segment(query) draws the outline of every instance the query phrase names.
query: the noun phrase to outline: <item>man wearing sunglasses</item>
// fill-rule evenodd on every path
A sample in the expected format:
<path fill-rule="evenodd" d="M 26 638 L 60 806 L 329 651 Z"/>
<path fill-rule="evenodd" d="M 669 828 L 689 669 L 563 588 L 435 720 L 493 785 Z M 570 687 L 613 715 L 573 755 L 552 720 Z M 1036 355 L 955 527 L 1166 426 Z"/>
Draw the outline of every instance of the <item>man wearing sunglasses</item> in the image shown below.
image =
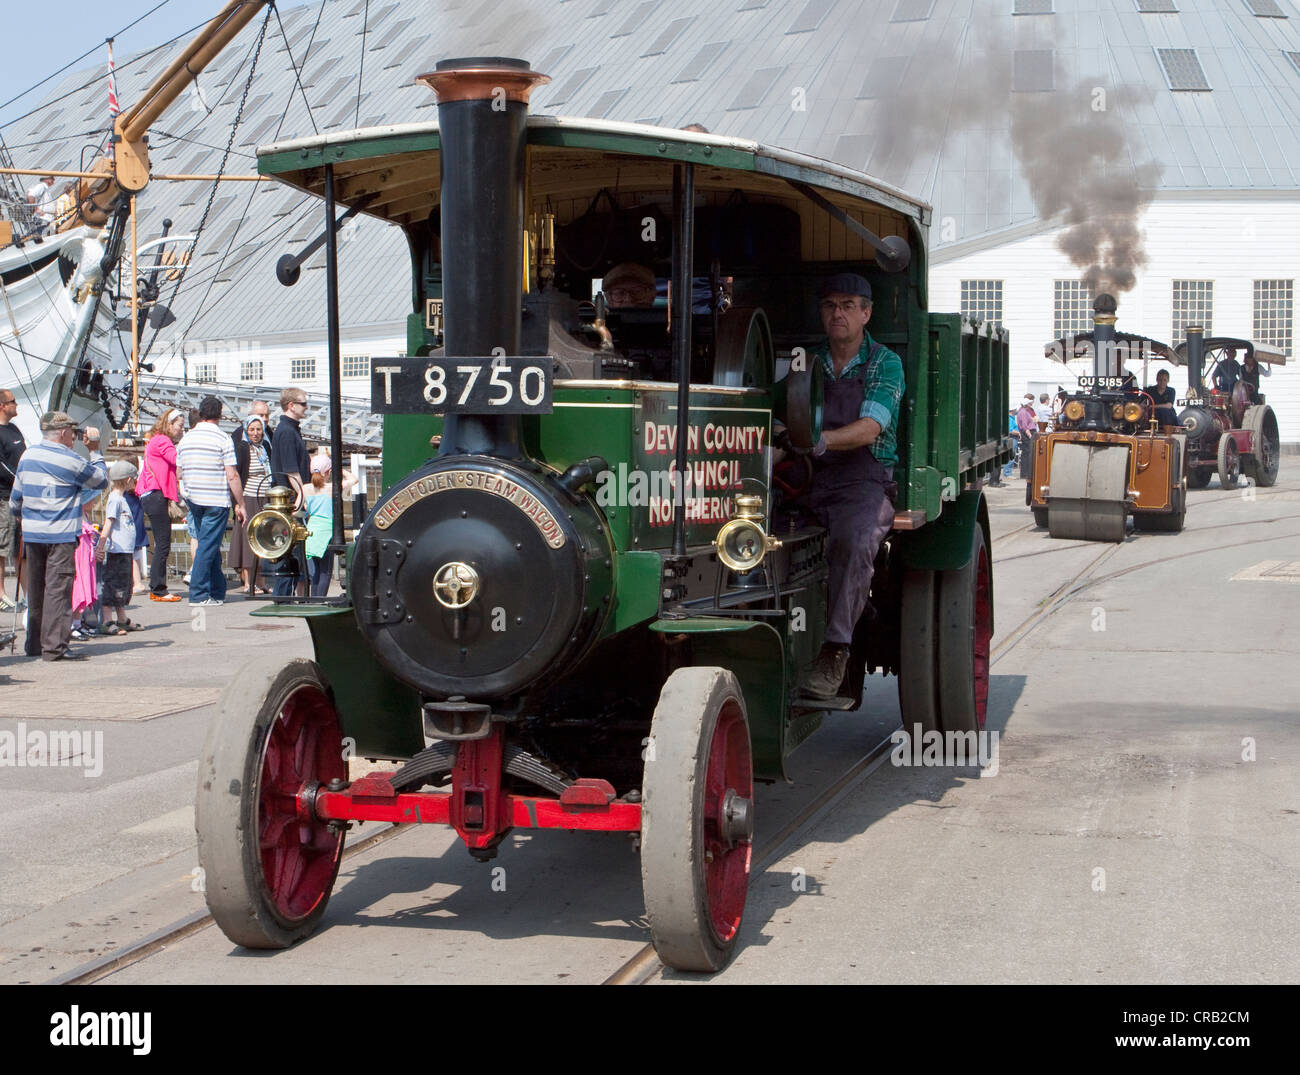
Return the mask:
<path fill-rule="evenodd" d="M 304 486 L 310 482 L 310 458 L 306 450 L 300 428 L 301 423 L 308 411 L 307 395 L 300 387 L 290 387 L 282 390 L 280 404 L 284 415 L 276 426 L 274 441 L 271 445 L 270 459 L 274 485 L 290 488 L 294 493 L 294 511 L 301 510 L 304 500 Z M 301 571 L 301 567 L 292 554 L 277 564 L 274 592 L 276 596 L 293 596 Z"/>

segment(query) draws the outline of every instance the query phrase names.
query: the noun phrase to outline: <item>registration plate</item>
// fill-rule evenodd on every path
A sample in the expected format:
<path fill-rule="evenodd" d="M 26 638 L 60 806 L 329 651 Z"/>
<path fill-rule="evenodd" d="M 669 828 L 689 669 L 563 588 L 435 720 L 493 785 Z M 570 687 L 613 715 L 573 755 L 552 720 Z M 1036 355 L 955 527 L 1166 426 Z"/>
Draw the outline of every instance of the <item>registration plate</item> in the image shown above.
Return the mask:
<path fill-rule="evenodd" d="M 549 356 L 455 356 L 457 357 L 378 359 L 372 364 L 372 411 L 378 414 L 449 413 L 496 414 L 550 413 L 552 409 L 553 359 Z"/>

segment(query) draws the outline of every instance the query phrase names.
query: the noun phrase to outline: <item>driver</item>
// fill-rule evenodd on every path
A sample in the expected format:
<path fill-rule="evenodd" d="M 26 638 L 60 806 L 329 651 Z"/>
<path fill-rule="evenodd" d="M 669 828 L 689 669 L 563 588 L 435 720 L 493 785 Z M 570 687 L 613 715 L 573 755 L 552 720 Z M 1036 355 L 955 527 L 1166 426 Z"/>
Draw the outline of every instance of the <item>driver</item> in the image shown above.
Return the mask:
<path fill-rule="evenodd" d="M 1250 387 L 1253 401 L 1258 402 L 1260 398 L 1260 376 L 1269 377 L 1271 373 L 1268 367 L 1260 365 L 1253 351 L 1247 354 L 1243 360 L 1241 372 L 1241 379 Z"/>
<path fill-rule="evenodd" d="M 1162 426 L 1178 426 L 1178 422 L 1174 407 L 1176 396 L 1175 390 L 1169 385 L 1170 373 L 1164 369 L 1159 369 L 1156 376 L 1156 386 L 1147 386 L 1144 390 L 1151 398 L 1155 405 L 1155 417 Z"/>
<path fill-rule="evenodd" d="M 601 287 L 611 309 L 630 308 L 649 308 L 653 306 L 656 296 L 656 280 L 653 270 L 646 266 L 632 262 L 625 262 L 612 267 L 602 278 Z"/>
<path fill-rule="evenodd" d="M 896 490 L 892 471 L 897 460 L 896 431 L 899 406 L 904 387 L 903 365 L 898 355 L 871 339 L 865 329 L 873 311 L 870 282 L 858 274 L 844 273 L 825 279 L 820 291 L 820 312 L 828 342 L 812 350 L 809 360 L 821 362 L 825 379 L 822 435 L 812 450 L 814 473 L 811 488 L 798 505 L 828 530 L 828 620 L 822 650 L 802 683 L 805 693 L 822 699 L 835 696 L 846 671 L 854 628 L 867 607 L 876 553 L 893 524 Z"/>
<path fill-rule="evenodd" d="M 1241 368 L 1236 359 L 1236 350 L 1229 347 L 1224 353 L 1215 370 L 1214 379 L 1215 388 L 1226 393 L 1231 393 L 1234 386 L 1241 374 Z"/>

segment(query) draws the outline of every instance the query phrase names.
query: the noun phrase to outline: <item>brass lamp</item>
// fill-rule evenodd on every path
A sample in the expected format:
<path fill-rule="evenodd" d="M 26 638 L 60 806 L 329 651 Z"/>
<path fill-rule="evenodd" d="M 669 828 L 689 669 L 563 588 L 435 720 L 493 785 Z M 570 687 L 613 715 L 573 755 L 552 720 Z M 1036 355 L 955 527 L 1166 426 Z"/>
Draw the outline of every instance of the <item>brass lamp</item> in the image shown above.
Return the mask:
<path fill-rule="evenodd" d="M 768 551 L 781 546 L 781 541 L 767 535 L 763 526 L 764 513 L 762 496 L 753 494 L 740 494 L 735 499 L 735 514 L 719 531 L 714 543 L 719 559 L 731 570 L 742 573 L 750 571 L 759 566 Z"/>
<path fill-rule="evenodd" d="M 293 490 L 283 486 L 275 486 L 268 493 L 268 506 L 255 514 L 248 524 L 247 535 L 250 547 L 255 555 L 261 559 L 273 562 L 283 558 L 297 542 L 304 540 L 310 533 L 305 527 L 295 521 L 292 514 Z"/>

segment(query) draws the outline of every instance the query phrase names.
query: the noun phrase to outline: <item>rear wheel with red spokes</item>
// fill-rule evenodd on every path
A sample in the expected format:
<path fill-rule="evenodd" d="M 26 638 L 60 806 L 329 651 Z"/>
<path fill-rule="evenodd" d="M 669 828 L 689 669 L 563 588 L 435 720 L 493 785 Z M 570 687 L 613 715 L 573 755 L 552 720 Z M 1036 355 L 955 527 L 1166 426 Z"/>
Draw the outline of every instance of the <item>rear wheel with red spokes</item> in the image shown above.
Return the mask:
<path fill-rule="evenodd" d="M 200 761 L 196 808 L 199 856 L 209 909 L 224 933 L 234 942 L 249 948 L 283 948 L 308 935 L 324 912 L 341 860 L 344 833 L 313 816 L 312 801 L 316 789 L 335 779 L 346 779 L 341 727 L 330 688 L 319 666 L 308 660 L 276 661 L 247 667 L 221 697 Z"/>
<path fill-rule="evenodd" d="M 972 556 L 964 567 L 941 572 L 939 588 L 938 663 L 940 724 L 944 732 L 979 732 L 985 727 L 990 681 L 991 640 L 993 626 L 992 585 L 990 560 L 982 526 L 974 526 Z"/>
<path fill-rule="evenodd" d="M 680 668 L 666 682 L 654 715 L 644 771 L 641 862 L 646 910 L 656 951 L 665 965 L 684 971 L 715 971 L 725 965 L 735 945 L 742 920 L 750 873 L 753 826 L 753 778 L 751 746 L 744 700 L 734 674 L 720 667 Z"/>

